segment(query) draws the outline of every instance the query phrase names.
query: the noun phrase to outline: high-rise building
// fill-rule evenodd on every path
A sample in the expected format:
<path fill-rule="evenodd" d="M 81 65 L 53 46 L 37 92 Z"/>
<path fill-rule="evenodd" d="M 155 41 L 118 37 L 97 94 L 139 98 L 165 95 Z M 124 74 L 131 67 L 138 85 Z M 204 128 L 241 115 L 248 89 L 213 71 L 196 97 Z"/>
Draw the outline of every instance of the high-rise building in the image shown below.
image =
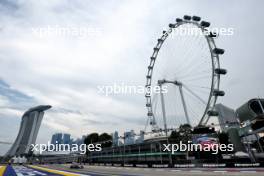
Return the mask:
<path fill-rule="evenodd" d="M 51 144 L 71 144 L 71 135 L 66 133 L 65 134 L 61 133 L 57 133 L 52 135 Z"/>
<path fill-rule="evenodd" d="M 78 138 L 75 140 L 71 139 L 71 144 L 75 144 L 79 145 L 84 144 L 84 141 L 86 137 L 87 136 L 83 135 L 82 138 Z"/>
<path fill-rule="evenodd" d="M 24 154 L 28 154 L 30 151 L 32 143 L 33 144 L 35 144 L 38 132 L 44 115 L 44 111 L 51 108 L 51 106 L 49 105 L 42 105 L 30 109 L 23 114 L 21 122 L 19 132 L 16 139 L 13 144 L 9 150 L 6 154 L 6 156 L 16 156 Z"/>
<path fill-rule="evenodd" d="M 62 144 L 63 142 L 63 137 L 62 139 L 63 134 L 61 133 L 57 133 L 52 135 L 51 144 L 55 144 L 53 145 L 58 144 Z"/>
<path fill-rule="evenodd" d="M 71 135 L 69 134 L 63 134 L 63 144 L 70 144 L 71 142 L 71 137 L 70 139 Z"/>
<path fill-rule="evenodd" d="M 115 131 L 112 135 L 112 141 L 113 141 L 112 145 L 115 146 L 119 146 L 119 136 L 117 131 Z"/>
<path fill-rule="evenodd" d="M 136 140 L 136 143 L 143 143 L 144 141 L 145 136 L 145 132 L 142 130 L 141 129 L 139 136 Z"/>
<path fill-rule="evenodd" d="M 126 145 L 130 145 L 135 144 L 135 139 L 136 135 L 134 131 L 135 130 L 130 130 L 132 131 L 126 132 L 124 134 L 124 144 Z"/>

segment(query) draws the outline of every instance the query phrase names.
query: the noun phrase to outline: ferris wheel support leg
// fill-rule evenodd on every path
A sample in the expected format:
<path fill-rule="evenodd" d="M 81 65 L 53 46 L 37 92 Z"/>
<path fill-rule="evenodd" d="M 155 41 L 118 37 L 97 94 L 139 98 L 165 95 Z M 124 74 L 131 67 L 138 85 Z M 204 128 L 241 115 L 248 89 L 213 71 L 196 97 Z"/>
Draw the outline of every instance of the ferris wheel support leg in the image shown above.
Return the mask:
<path fill-rule="evenodd" d="M 166 114 L 164 99 L 164 96 L 162 91 L 160 91 L 161 101 L 162 112 L 164 125 L 165 134 L 168 139 L 167 123 Z M 162 85 L 160 85 L 160 90 L 162 90 Z"/>
<path fill-rule="evenodd" d="M 188 114 L 187 108 L 184 97 L 182 89 L 182 85 L 179 85 L 179 89 L 180 93 L 183 106 L 186 119 L 187 123 L 190 124 L 190 122 Z"/>
<path fill-rule="evenodd" d="M 169 144 L 168 132 L 167 128 L 167 124 L 166 113 L 165 109 L 164 96 L 162 91 L 160 91 L 161 101 L 162 111 L 164 124 L 164 128 L 166 137 L 167 144 Z M 169 167 L 172 167 L 172 157 L 170 152 L 168 153 L 169 157 Z M 162 84 L 158 85 L 160 86 L 160 90 L 162 90 Z"/>
<path fill-rule="evenodd" d="M 203 124 L 203 125 L 207 125 L 208 122 L 210 118 L 210 117 L 211 116 L 207 117 L 204 123 Z"/>

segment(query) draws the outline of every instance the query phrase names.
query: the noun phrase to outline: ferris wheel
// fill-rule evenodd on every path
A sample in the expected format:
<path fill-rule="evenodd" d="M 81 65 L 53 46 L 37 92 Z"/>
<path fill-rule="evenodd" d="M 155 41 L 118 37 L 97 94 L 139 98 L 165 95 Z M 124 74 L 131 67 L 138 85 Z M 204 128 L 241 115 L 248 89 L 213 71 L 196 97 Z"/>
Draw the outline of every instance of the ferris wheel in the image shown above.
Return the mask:
<path fill-rule="evenodd" d="M 201 21 L 201 18 L 197 16 L 192 16 L 185 15 L 183 19 L 177 18 L 175 23 L 171 23 L 168 30 L 164 30 L 161 36 L 158 40 L 150 59 L 150 63 L 148 67 L 146 79 L 146 85 L 147 93 L 145 94 L 148 120 L 147 124 L 152 127 L 152 131 L 160 129 L 164 124 L 164 129 L 167 133 L 168 128 L 175 128 L 181 124 L 200 125 L 206 125 L 211 116 L 217 116 L 218 112 L 214 108 L 217 97 L 226 95 L 224 91 L 220 90 L 220 76 L 227 73 L 226 69 L 221 68 L 219 56 L 224 54 L 224 50 L 216 47 L 215 40 L 219 35 L 209 30 L 210 23 L 205 21 Z M 160 94 L 151 90 L 155 86 L 160 88 Z"/>

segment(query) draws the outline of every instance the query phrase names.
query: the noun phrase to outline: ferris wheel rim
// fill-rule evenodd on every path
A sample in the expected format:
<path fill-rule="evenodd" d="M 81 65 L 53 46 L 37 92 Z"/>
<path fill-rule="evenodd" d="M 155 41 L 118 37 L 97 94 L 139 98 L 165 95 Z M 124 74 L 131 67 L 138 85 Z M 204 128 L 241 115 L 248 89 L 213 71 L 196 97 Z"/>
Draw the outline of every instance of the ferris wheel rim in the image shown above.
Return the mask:
<path fill-rule="evenodd" d="M 199 18 L 201 17 L 193 16 L 194 17 L 187 16 L 187 18 L 186 19 L 184 15 L 184 20 L 176 18 L 176 23 L 172 24 L 169 24 L 169 28 L 167 31 L 163 31 L 163 32 L 162 36 L 158 39 L 158 42 L 154 48 L 154 50 L 150 58 L 150 63 L 148 66 L 148 70 L 146 78 L 146 85 L 145 85 L 147 89 L 150 89 L 152 84 L 152 77 L 154 69 L 156 59 L 158 58 L 159 51 L 160 51 L 163 45 L 163 44 L 170 35 L 172 31 L 172 29 L 175 29 L 183 25 L 187 24 L 191 24 L 198 28 L 202 30 L 203 35 L 206 39 L 207 45 L 209 49 L 210 53 L 211 63 L 212 63 L 211 68 L 212 69 L 211 76 L 211 81 L 210 92 L 208 98 L 206 107 L 199 123 L 200 125 L 203 124 L 207 123 L 208 119 L 208 113 L 210 110 L 213 111 L 217 100 L 218 96 L 222 96 L 219 94 L 224 92 L 219 90 L 220 86 L 220 76 L 224 71 L 226 69 L 221 69 L 219 55 L 224 53 L 219 52 L 215 52 L 216 49 L 221 50 L 223 50 L 218 48 L 217 49 L 214 39 L 215 36 L 205 35 L 204 33 L 210 25 L 210 23 L 205 21 L 203 21 L 199 23 L 200 19 Z M 156 122 L 155 117 L 153 111 L 152 96 L 148 93 L 145 94 L 146 100 L 146 105 L 148 112 L 147 117 L 152 118 L 152 122 L 150 122 L 153 128 L 158 128 Z M 223 72 L 221 74 L 220 72 L 216 73 L 216 70 L 222 70 Z M 151 91 L 146 91 L 149 92 Z M 218 90 L 218 95 L 217 93 Z"/>

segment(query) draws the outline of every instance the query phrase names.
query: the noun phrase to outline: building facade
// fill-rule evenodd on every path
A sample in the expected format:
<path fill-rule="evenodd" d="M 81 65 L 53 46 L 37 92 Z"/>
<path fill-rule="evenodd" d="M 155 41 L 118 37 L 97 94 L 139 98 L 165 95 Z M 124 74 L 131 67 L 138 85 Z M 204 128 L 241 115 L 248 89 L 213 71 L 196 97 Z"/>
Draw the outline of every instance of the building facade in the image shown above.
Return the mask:
<path fill-rule="evenodd" d="M 222 104 L 216 104 L 215 107 L 215 109 L 218 113 L 218 119 L 221 130 L 222 131 L 227 132 L 228 129 L 232 127 L 239 128 L 239 123 L 238 118 L 234 110 Z"/>
<path fill-rule="evenodd" d="M 60 133 L 56 133 L 52 135 L 51 144 L 70 144 L 72 143 L 71 136 L 70 134 L 64 133 L 66 134 Z"/>
<path fill-rule="evenodd" d="M 30 153 L 31 144 L 35 144 L 38 132 L 44 115 L 44 111 L 49 109 L 52 107 L 49 105 L 42 105 L 30 109 L 23 114 L 21 122 L 19 132 L 15 141 L 9 150 L 6 154 L 6 156 L 17 156 Z"/>

